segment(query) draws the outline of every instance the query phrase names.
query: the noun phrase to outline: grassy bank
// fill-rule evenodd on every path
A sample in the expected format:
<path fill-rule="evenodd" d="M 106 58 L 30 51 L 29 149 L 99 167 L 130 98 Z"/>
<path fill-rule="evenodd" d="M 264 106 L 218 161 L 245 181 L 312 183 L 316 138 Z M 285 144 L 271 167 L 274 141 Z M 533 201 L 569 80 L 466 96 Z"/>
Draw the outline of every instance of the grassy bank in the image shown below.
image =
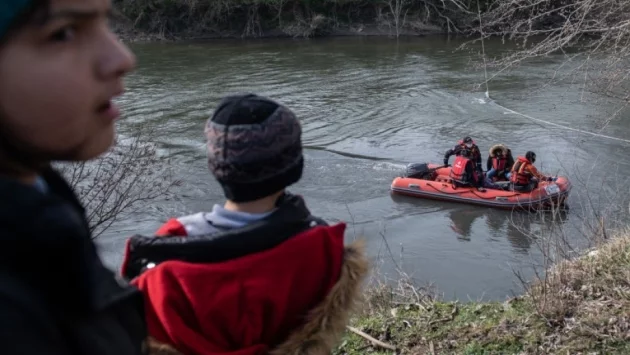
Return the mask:
<path fill-rule="evenodd" d="M 166 39 L 244 37 L 306 37 L 340 35 L 417 35 L 444 32 L 454 33 L 464 31 L 475 14 L 466 9 L 477 9 L 476 0 L 453 1 L 431 0 L 213 0 L 114 0 L 118 28 L 124 37 L 142 36 L 153 39 L 160 38 Z"/>
<path fill-rule="evenodd" d="M 558 264 L 544 279 L 531 284 L 525 295 L 505 302 L 475 303 L 456 303 L 435 301 L 425 297 L 408 285 L 402 284 L 398 288 L 382 287 L 372 291 L 362 314 L 354 319 L 351 325 L 355 332 L 349 331 L 335 354 L 576 354 L 630 354 L 630 233 L 626 233 L 583 257 Z M 365 336 L 371 337 L 384 343 L 378 346 Z"/>

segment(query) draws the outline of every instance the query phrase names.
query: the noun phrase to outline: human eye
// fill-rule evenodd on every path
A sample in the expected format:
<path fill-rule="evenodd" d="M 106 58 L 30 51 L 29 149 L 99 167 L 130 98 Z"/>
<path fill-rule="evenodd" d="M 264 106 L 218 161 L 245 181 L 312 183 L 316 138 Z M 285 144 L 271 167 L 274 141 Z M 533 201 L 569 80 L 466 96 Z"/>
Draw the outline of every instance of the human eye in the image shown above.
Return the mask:
<path fill-rule="evenodd" d="M 49 40 L 53 42 L 66 42 L 72 40 L 76 35 L 76 27 L 71 25 L 67 25 L 56 30 L 49 36 Z"/>

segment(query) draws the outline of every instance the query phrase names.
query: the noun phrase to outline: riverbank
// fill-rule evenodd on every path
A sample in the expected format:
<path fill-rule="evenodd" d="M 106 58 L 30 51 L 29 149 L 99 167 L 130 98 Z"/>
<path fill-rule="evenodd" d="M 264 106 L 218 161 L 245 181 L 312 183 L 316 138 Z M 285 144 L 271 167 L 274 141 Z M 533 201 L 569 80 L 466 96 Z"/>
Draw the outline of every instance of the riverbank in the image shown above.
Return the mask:
<path fill-rule="evenodd" d="M 289 37 L 298 38 L 352 36 L 418 36 L 447 33 L 460 33 L 467 27 L 471 15 L 438 0 L 434 4 L 415 2 L 356 0 L 348 0 L 341 3 L 335 1 L 313 2 L 305 0 L 258 0 L 254 1 L 234 0 L 219 2 L 192 1 L 179 3 L 164 1 L 152 2 L 115 0 L 114 5 L 113 27 L 124 41 L 132 42 L 145 41 L 166 41 L 250 38 L 276 38 Z"/>
<path fill-rule="evenodd" d="M 401 283 L 398 288 L 378 287 L 370 293 L 363 313 L 352 321 L 351 328 L 335 354 L 394 354 L 394 348 L 398 354 L 630 354 L 630 232 L 626 232 L 587 255 L 577 259 L 560 263 L 554 267 L 545 279 L 532 284 L 523 295 L 505 302 L 472 303 L 442 302 L 430 299 L 407 284 Z M 368 336 L 378 340 L 381 344 L 368 340 Z"/>
<path fill-rule="evenodd" d="M 151 42 L 205 41 L 207 40 L 230 39 L 249 39 L 253 38 L 260 39 L 290 38 L 333 37 L 396 37 L 396 34 L 389 29 L 380 27 L 377 25 L 369 25 L 359 24 L 352 26 L 340 26 L 328 32 L 324 35 L 312 36 L 295 36 L 278 29 L 269 30 L 258 34 L 255 36 L 244 36 L 238 32 L 230 31 L 222 31 L 210 34 L 179 35 L 167 36 L 155 33 L 148 33 L 120 23 L 114 30 L 121 40 L 128 43 Z M 434 26 L 426 25 L 422 27 L 414 29 L 402 29 L 397 37 L 418 37 L 433 35 L 447 35 L 444 31 Z"/>
<path fill-rule="evenodd" d="M 328 37 L 417 37 L 446 34 L 442 29 L 436 26 L 422 24 L 418 24 L 413 28 L 401 28 L 397 34 L 390 28 L 380 26 L 376 24 L 366 24 L 340 25 L 329 30 L 324 34 L 315 35 L 309 34 L 303 28 L 301 34 L 296 35 L 283 29 L 271 29 L 257 33 L 256 35 L 243 35 L 242 33 L 232 30 L 223 30 L 210 33 L 176 34 L 167 35 L 160 33 L 153 33 L 144 31 L 133 27 L 128 20 L 124 19 L 114 23 L 114 31 L 122 41 L 130 43 L 147 42 L 201 41 L 223 39 L 244 39 L 297 38 Z"/>

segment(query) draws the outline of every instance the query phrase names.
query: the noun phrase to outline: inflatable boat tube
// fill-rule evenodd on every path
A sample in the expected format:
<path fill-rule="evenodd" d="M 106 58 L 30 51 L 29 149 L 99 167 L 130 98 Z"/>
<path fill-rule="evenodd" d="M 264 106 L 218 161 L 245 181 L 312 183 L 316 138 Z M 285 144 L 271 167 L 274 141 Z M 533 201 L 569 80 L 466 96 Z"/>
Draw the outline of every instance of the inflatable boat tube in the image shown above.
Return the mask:
<path fill-rule="evenodd" d="M 464 203 L 503 209 L 516 209 L 535 210 L 564 205 L 571 189 L 571 184 L 567 177 L 559 176 L 555 182 L 540 182 L 538 187 L 529 192 L 521 192 L 498 189 L 485 188 L 485 191 L 479 191 L 473 187 L 454 187 L 449 175 L 451 168 L 434 164 L 409 164 L 405 175 L 394 179 L 391 185 L 392 193 L 428 199 Z M 498 183 L 507 187 L 508 182 Z"/>

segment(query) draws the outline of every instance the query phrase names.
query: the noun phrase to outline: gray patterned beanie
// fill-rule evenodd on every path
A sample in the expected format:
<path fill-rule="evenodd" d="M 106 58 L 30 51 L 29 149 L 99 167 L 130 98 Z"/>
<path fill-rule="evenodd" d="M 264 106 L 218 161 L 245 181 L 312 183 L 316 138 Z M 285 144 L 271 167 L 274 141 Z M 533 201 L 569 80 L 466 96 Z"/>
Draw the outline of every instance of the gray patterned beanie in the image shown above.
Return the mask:
<path fill-rule="evenodd" d="M 252 94 L 244 94 L 225 97 L 219 104 L 206 126 L 207 149 L 209 169 L 223 188 L 226 198 L 235 202 L 249 202 L 268 196 L 289 186 L 301 178 L 304 164 L 302 152 L 301 135 L 301 126 L 293 112 L 286 107 L 270 99 Z"/>

